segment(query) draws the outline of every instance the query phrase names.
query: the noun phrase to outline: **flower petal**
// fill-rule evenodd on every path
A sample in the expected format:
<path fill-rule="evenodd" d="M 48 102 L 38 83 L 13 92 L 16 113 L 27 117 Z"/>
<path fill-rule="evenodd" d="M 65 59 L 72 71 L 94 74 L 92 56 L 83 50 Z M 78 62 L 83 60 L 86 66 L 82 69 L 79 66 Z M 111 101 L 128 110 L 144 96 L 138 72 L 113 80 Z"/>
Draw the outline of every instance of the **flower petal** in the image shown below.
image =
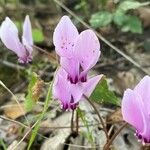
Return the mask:
<path fill-rule="evenodd" d="M 86 30 L 82 32 L 81 33 L 78 37 L 75 43 L 74 52 L 75 57 L 78 59 L 81 66 L 83 70 L 83 75 L 85 71 L 85 73 L 94 66 L 97 62 L 99 58 L 100 54 L 100 45 L 99 41 L 97 37 L 93 31 L 89 29 L 90 30 Z"/>
<path fill-rule="evenodd" d="M 143 114 L 144 115 L 142 111 L 143 106 L 142 101 L 140 97 L 140 95 L 139 95 L 132 90 L 128 89 L 127 89 L 124 94 L 122 102 L 122 111 L 123 119 L 129 123 L 136 128 L 139 133 L 142 132 L 143 132 L 144 128 L 144 118 Z"/>
<path fill-rule="evenodd" d="M 70 57 L 68 58 L 72 57 L 72 50 L 74 46 L 74 42 L 77 37 L 78 37 L 78 33 L 77 29 L 72 22 L 68 16 L 63 16 L 60 21 L 56 27 L 54 31 L 53 38 L 53 42 L 55 46 L 56 52 L 59 56 L 66 57 Z"/>
<path fill-rule="evenodd" d="M 144 112 L 148 115 L 150 115 L 150 76 L 145 76 L 137 85 L 134 89 L 134 91 L 140 94 L 142 98 L 143 104 L 145 108 L 143 111 L 146 111 Z"/>
<path fill-rule="evenodd" d="M 103 76 L 104 75 L 99 75 L 95 76 L 87 80 L 88 81 L 83 83 L 84 94 L 88 97 L 90 97 L 90 96 L 96 87 L 99 82 Z"/>
<path fill-rule="evenodd" d="M 71 58 L 61 57 L 60 59 L 60 63 L 61 65 L 65 70 L 68 74 L 68 77 L 71 83 L 77 83 L 78 82 L 79 74 L 79 64 L 77 60 Z"/>
<path fill-rule="evenodd" d="M 79 85 L 81 84 L 71 84 L 69 80 L 68 82 L 67 75 L 67 74 L 65 70 L 61 68 L 59 68 L 55 76 L 55 79 L 53 85 L 52 91 L 54 98 L 58 99 L 61 103 L 64 109 L 75 109 L 82 96 L 83 92 L 82 86 Z"/>
<path fill-rule="evenodd" d="M 52 91 L 54 98 L 55 98 L 61 101 L 62 104 L 66 105 L 71 98 L 71 93 L 69 91 L 69 87 L 67 79 L 67 75 L 65 71 L 61 68 L 59 68 L 56 73 L 53 85 Z"/>
<path fill-rule="evenodd" d="M 22 44 L 21 43 L 18 36 L 18 31 L 14 23 L 7 17 L 6 17 L 5 21 L 3 21 L 2 25 L 1 23 L 0 32 L 0 37 L 2 41 L 7 48 L 11 50 L 19 56 L 17 57 L 24 57 L 26 55 L 26 51 Z"/>
<path fill-rule="evenodd" d="M 32 51 L 33 40 L 32 35 L 32 31 L 31 24 L 28 14 L 25 18 L 25 20 L 23 26 L 23 30 L 22 41 L 24 45 L 27 49 L 30 55 Z"/>

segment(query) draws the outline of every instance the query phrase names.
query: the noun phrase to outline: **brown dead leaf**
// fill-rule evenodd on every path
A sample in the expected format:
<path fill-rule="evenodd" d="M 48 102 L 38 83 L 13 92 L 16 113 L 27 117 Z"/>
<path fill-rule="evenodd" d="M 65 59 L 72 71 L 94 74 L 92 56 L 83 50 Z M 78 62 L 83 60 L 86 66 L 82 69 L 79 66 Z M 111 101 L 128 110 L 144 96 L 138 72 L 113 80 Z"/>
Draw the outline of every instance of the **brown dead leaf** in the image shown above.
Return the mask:
<path fill-rule="evenodd" d="M 150 8 L 148 7 L 140 7 L 138 10 L 139 16 L 143 23 L 145 27 L 150 27 Z"/>
<path fill-rule="evenodd" d="M 109 11 L 113 11 L 115 9 L 116 5 L 114 1 L 115 0 L 107 0 L 105 7 L 105 9 Z"/>
<path fill-rule="evenodd" d="M 122 93 L 128 88 L 133 88 L 135 84 L 136 80 L 135 75 L 131 72 L 127 71 L 129 72 L 122 71 L 124 72 L 119 72 L 116 77 L 115 80 L 115 82 L 114 82 L 116 85 L 117 89 L 119 89 L 120 94 L 124 94 Z"/>
<path fill-rule="evenodd" d="M 123 121 L 121 110 L 121 108 L 118 108 L 117 110 L 108 116 L 107 121 L 110 122 L 119 122 Z"/>
<path fill-rule="evenodd" d="M 38 101 L 42 91 L 44 85 L 44 81 L 40 79 L 35 83 L 35 84 L 32 89 L 32 97 L 33 101 L 37 102 Z"/>
<path fill-rule="evenodd" d="M 15 120 L 16 119 L 19 117 L 20 117 L 26 114 L 27 112 L 24 107 L 24 104 L 19 104 L 21 105 L 15 104 L 9 104 L 5 105 L 4 109 L 3 107 L 4 113 L 7 117 Z"/>

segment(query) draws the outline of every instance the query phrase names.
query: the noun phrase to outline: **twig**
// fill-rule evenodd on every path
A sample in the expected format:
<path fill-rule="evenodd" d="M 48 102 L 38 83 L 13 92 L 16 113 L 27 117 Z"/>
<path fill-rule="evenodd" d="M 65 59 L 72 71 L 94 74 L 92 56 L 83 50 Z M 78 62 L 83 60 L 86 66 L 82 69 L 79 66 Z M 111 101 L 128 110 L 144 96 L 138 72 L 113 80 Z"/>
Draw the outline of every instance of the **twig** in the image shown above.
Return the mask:
<path fill-rule="evenodd" d="M 30 129 L 30 127 L 18 121 L 10 119 L 10 118 L 5 117 L 1 115 L 0 114 L 0 118 L 5 120 L 19 125 L 26 128 Z M 48 139 L 48 138 L 39 133 L 37 133 L 38 135 L 46 139 Z"/>
<path fill-rule="evenodd" d="M 24 70 L 25 70 L 25 67 L 21 66 L 17 64 L 15 64 L 11 62 L 5 61 L 7 60 L 1 60 L 0 58 L 0 63 L 2 63 L 2 64 L 14 69 L 15 69 L 19 70 L 17 69 Z"/>
<path fill-rule="evenodd" d="M 102 118 L 99 113 L 99 112 L 95 106 L 86 95 L 83 95 L 86 100 L 88 101 L 95 111 L 98 116 L 99 119 L 101 123 L 106 136 L 107 140 L 109 140 L 109 136 L 108 135 L 107 130 L 104 123 Z"/>
<path fill-rule="evenodd" d="M 12 149 L 13 150 L 15 150 L 22 142 L 26 137 L 32 130 L 36 125 L 39 121 L 38 119 L 35 123 L 28 131 L 23 137 Z"/>
<path fill-rule="evenodd" d="M 117 136 L 121 131 L 123 129 L 127 126 L 128 123 L 125 122 L 118 130 L 111 138 L 106 144 L 104 147 L 104 150 L 108 150 L 110 146 Z"/>
<path fill-rule="evenodd" d="M 31 128 L 22 123 L 15 120 L 13 120 L 9 118 L 5 117 L 1 115 L 0 114 L 0 118 L 6 120 L 10 122 L 12 122 L 26 128 Z"/>
<path fill-rule="evenodd" d="M 135 66 L 140 69 L 140 70 L 146 74 L 150 74 L 147 70 L 143 69 L 141 65 L 139 64 L 129 56 L 122 51 L 118 48 L 112 44 L 107 40 L 98 32 L 94 30 L 95 34 L 105 43 L 114 50 L 130 62 Z M 90 25 L 85 22 L 72 11 L 61 2 L 62 1 L 57 0 L 53 0 L 54 2 L 65 10 L 77 20 L 86 27 L 93 30 Z"/>
<path fill-rule="evenodd" d="M 52 58 L 52 59 L 56 60 L 56 56 L 55 58 L 52 54 L 45 50 L 35 45 L 32 46 L 32 47 L 46 54 Z"/>

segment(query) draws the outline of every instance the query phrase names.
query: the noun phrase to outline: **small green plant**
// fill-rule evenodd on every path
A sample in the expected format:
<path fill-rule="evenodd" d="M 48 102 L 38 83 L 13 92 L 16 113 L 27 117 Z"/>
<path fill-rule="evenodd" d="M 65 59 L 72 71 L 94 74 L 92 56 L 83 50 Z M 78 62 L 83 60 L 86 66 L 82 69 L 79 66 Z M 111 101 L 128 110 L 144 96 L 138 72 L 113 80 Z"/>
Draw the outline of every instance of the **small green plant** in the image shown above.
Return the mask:
<path fill-rule="evenodd" d="M 120 105 L 120 101 L 119 100 L 113 92 L 113 91 L 110 90 L 108 86 L 107 81 L 105 78 L 102 78 L 97 85 L 90 97 L 91 100 L 97 103 L 107 103 L 116 105 Z"/>
<path fill-rule="evenodd" d="M 95 28 L 102 27 L 106 26 L 112 23 L 112 22 L 118 26 L 121 30 L 123 32 L 128 32 L 137 33 L 141 34 L 142 32 L 142 25 L 141 21 L 138 17 L 133 15 L 129 15 L 127 12 L 130 10 L 136 9 L 142 6 L 148 5 L 150 3 L 148 2 L 141 3 L 137 1 L 133 1 L 128 0 L 120 2 L 117 8 L 114 12 L 104 11 L 100 11 L 92 15 L 90 21 L 91 26 Z"/>

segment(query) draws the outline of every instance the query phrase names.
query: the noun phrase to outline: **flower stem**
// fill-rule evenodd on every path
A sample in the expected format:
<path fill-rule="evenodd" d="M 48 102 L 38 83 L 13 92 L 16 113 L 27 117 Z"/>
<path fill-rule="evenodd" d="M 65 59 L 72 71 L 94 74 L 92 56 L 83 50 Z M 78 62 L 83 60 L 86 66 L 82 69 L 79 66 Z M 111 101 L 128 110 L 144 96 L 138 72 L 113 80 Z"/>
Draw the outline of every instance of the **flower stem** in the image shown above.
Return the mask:
<path fill-rule="evenodd" d="M 96 107 L 86 95 L 83 95 L 86 100 L 88 101 L 95 111 L 101 123 L 106 136 L 108 142 L 109 138 L 106 127 L 105 126 L 104 122 L 101 116 L 100 116 L 99 112 Z"/>
<path fill-rule="evenodd" d="M 74 130 L 74 110 L 72 111 L 71 122 L 71 131 L 73 134 Z"/>
<path fill-rule="evenodd" d="M 125 122 L 118 130 L 111 138 L 105 145 L 104 148 L 104 150 L 108 150 L 110 146 L 117 136 L 122 130 L 123 129 L 127 126 L 128 123 Z"/>
<path fill-rule="evenodd" d="M 78 135 L 79 125 L 79 115 L 77 110 L 76 112 L 76 132 Z"/>

